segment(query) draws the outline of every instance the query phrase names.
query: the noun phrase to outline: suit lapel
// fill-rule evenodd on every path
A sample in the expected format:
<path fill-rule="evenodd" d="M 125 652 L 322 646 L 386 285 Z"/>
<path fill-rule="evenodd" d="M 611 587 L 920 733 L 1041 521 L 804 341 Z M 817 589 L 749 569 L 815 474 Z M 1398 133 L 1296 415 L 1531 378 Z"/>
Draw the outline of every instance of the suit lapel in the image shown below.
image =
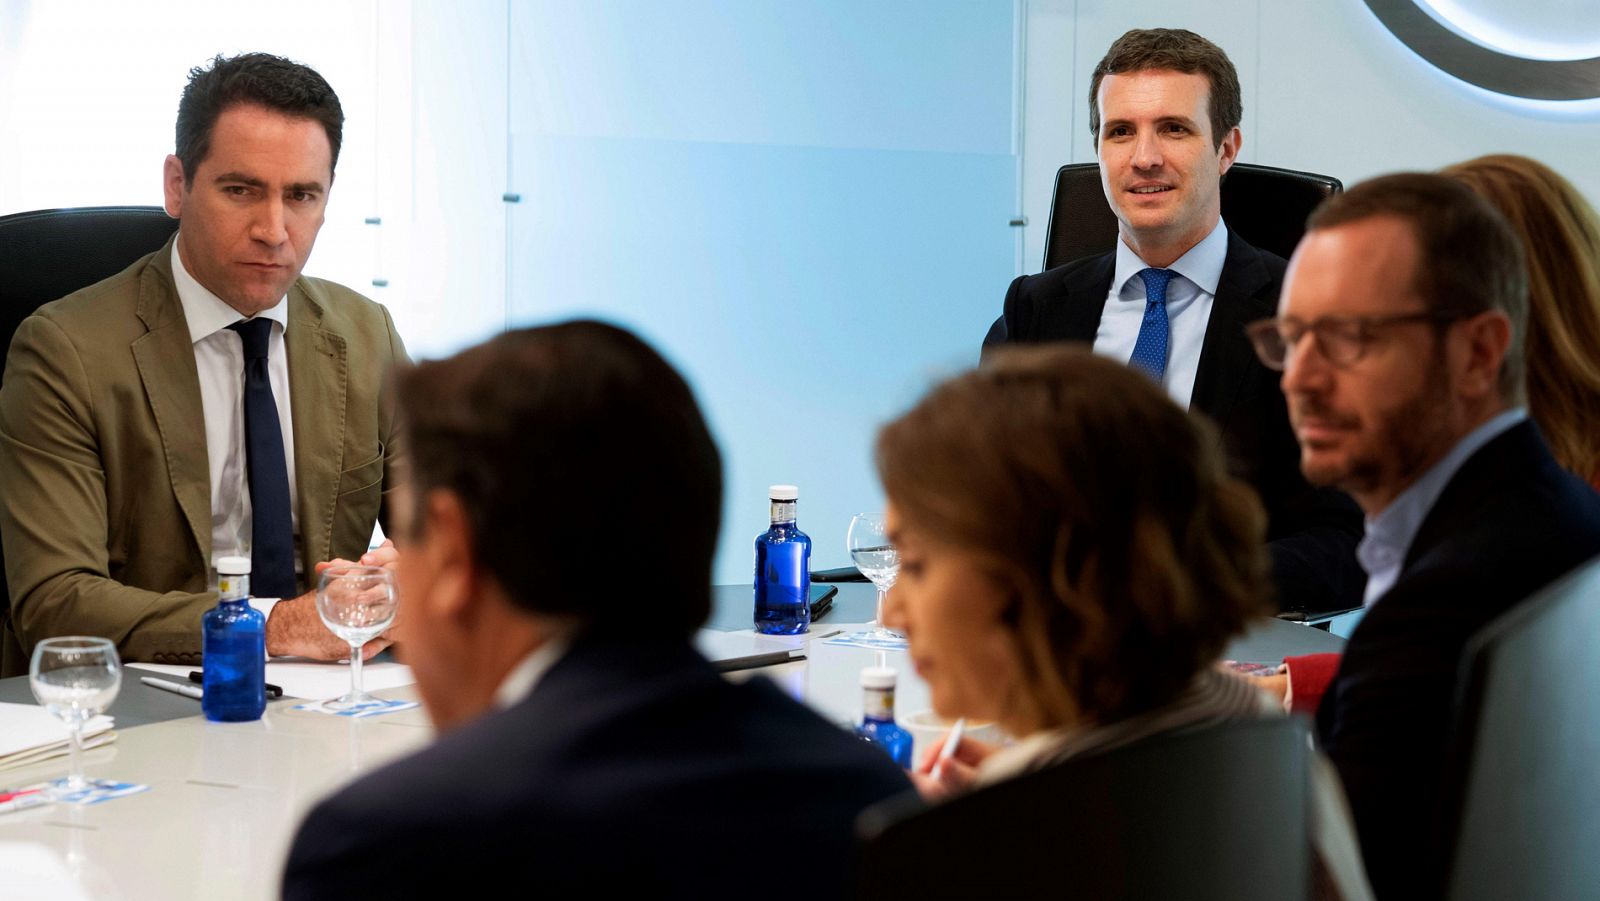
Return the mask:
<path fill-rule="evenodd" d="M 1081 273 L 1064 281 L 1068 301 L 1061 306 L 1062 316 L 1060 339 L 1093 343 L 1096 337 L 1114 273 L 1116 256 L 1113 252 L 1096 257 Z"/>
<path fill-rule="evenodd" d="M 1402 578 L 1418 561 L 1436 548 L 1446 545 L 1472 525 L 1483 522 L 1484 498 L 1491 496 L 1494 488 L 1504 484 L 1505 473 L 1534 474 L 1554 464 L 1542 437 L 1530 420 L 1523 420 L 1487 442 L 1461 464 L 1439 495 L 1420 525 L 1408 549 L 1402 568 Z"/>
<path fill-rule="evenodd" d="M 152 260 L 141 276 L 136 313 L 149 330 L 130 345 L 159 432 L 174 493 L 203 559 L 209 564 L 212 548 L 212 526 L 209 467 L 202 402 L 193 346 L 170 268 L 173 238 Z"/>
<path fill-rule="evenodd" d="M 305 578 L 312 580 L 314 564 L 331 558 L 331 533 L 340 473 L 343 467 L 344 431 L 348 370 L 346 339 L 323 328 L 323 308 L 306 293 L 298 280 L 289 292 L 289 326 L 285 336 L 294 432 L 297 502 Z"/>
<path fill-rule="evenodd" d="M 1277 298 L 1261 293 L 1272 279 L 1257 251 L 1229 230 L 1228 251 L 1209 320 L 1190 403 L 1191 409 L 1203 412 L 1218 422 L 1225 421 L 1249 375 L 1261 366 L 1243 330 L 1251 322 L 1274 315 Z"/>

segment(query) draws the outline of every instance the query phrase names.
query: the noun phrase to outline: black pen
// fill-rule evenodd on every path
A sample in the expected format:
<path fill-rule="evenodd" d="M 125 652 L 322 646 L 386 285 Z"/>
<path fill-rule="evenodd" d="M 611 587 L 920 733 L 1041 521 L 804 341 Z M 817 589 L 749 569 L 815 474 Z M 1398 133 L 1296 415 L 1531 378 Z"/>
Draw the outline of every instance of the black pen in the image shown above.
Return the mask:
<path fill-rule="evenodd" d="M 270 699 L 276 699 L 283 697 L 283 689 L 279 686 L 274 685 L 266 682 L 265 687 L 266 697 Z M 188 681 L 199 684 L 203 684 L 203 671 L 191 671 L 188 675 Z"/>

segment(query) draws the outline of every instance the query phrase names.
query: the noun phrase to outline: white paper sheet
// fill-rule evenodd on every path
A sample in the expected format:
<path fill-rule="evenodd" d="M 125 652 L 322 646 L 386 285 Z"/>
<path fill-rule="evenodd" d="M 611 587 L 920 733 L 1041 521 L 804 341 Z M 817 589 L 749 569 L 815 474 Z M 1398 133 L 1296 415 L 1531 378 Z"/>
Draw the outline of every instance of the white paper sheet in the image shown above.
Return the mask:
<path fill-rule="evenodd" d="M 311 661 L 294 658 L 268 660 L 266 667 L 266 682 L 282 687 L 285 697 L 308 700 L 326 700 L 338 698 L 350 689 L 350 672 L 348 664 Z M 408 666 L 394 662 L 376 663 L 363 664 L 363 688 L 369 692 L 414 684 L 415 680 Z M 126 666 L 159 673 L 173 677 L 173 681 L 186 682 L 188 673 L 197 668 L 192 666 L 158 664 L 138 662 Z"/>
<path fill-rule="evenodd" d="M 0 767 L 20 765 L 19 761 L 31 762 L 66 753 L 70 734 L 65 724 L 53 716 L 41 706 L 28 704 L 0 703 Z M 102 715 L 88 721 L 84 729 L 85 747 L 92 747 L 105 741 L 95 741 L 101 736 L 109 733 L 113 725 L 112 718 Z"/>

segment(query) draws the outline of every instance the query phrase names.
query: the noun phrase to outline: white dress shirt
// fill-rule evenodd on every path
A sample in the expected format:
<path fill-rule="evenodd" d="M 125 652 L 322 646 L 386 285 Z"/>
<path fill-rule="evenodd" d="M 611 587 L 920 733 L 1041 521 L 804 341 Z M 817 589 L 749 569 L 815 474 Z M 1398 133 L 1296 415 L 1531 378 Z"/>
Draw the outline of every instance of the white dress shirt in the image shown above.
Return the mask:
<path fill-rule="evenodd" d="M 1171 398 L 1182 407 L 1189 408 L 1206 331 L 1227 254 L 1228 232 L 1221 219 L 1208 235 L 1167 268 L 1178 274 L 1168 283 L 1166 305 L 1169 322 L 1169 354 L 1163 382 Z M 1106 299 L 1093 347 L 1094 351 L 1127 364 L 1133 353 L 1146 308 L 1146 288 L 1138 273 L 1150 266 L 1119 238 L 1111 287 Z"/>
<path fill-rule="evenodd" d="M 252 523 L 245 440 L 243 401 L 244 364 L 242 337 L 226 327 L 247 318 L 210 292 L 187 271 L 174 241 L 171 260 L 175 286 L 191 336 L 199 380 L 210 481 L 213 566 L 217 557 L 231 555 L 250 556 Z M 284 444 L 292 522 L 298 548 L 298 519 L 294 447 L 288 372 L 284 336 L 289 312 L 286 295 L 274 307 L 257 314 L 274 322 L 268 342 L 268 370 Z M 267 616 L 277 598 L 252 598 L 251 605 Z M 302 566 L 296 554 L 297 573 Z"/>
<path fill-rule="evenodd" d="M 551 637 L 521 660 L 502 681 L 495 694 L 495 707 L 501 709 L 513 706 L 531 695 L 541 679 L 564 655 L 570 644 L 570 636 L 564 632 Z"/>

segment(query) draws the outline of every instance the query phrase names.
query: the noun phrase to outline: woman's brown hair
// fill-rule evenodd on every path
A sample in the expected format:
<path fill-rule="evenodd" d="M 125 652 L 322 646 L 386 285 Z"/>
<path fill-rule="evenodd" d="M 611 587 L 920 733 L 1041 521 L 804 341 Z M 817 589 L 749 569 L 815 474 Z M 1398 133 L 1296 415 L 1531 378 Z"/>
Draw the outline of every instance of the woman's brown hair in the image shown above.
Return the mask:
<path fill-rule="evenodd" d="M 1464 183 L 1495 206 L 1513 226 L 1525 247 L 1530 300 L 1525 347 L 1528 410 L 1550 444 L 1559 463 L 1594 484 L 1600 485 L 1600 219 L 1587 201 L 1566 179 L 1537 161 L 1516 155 L 1489 155 L 1447 167 L 1441 172 Z"/>
<path fill-rule="evenodd" d="M 1019 720 L 1047 727 L 1122 719 L 1170 703 L 1253 617 L 1270 613 L 1264 513 L 1252 490 L 1227 475 L 1215 430 L 1179 408 L 1147 376 L 1079 348 L 1059 346 L 1005 349 L 979 369 L 951 379 L 879 433 L 876 460 L 886 493 L 906 526 L 979 556 L 1011 597 L 1005 616 L 1022 673 L 1022 689 L 1006 701 Z"/>

